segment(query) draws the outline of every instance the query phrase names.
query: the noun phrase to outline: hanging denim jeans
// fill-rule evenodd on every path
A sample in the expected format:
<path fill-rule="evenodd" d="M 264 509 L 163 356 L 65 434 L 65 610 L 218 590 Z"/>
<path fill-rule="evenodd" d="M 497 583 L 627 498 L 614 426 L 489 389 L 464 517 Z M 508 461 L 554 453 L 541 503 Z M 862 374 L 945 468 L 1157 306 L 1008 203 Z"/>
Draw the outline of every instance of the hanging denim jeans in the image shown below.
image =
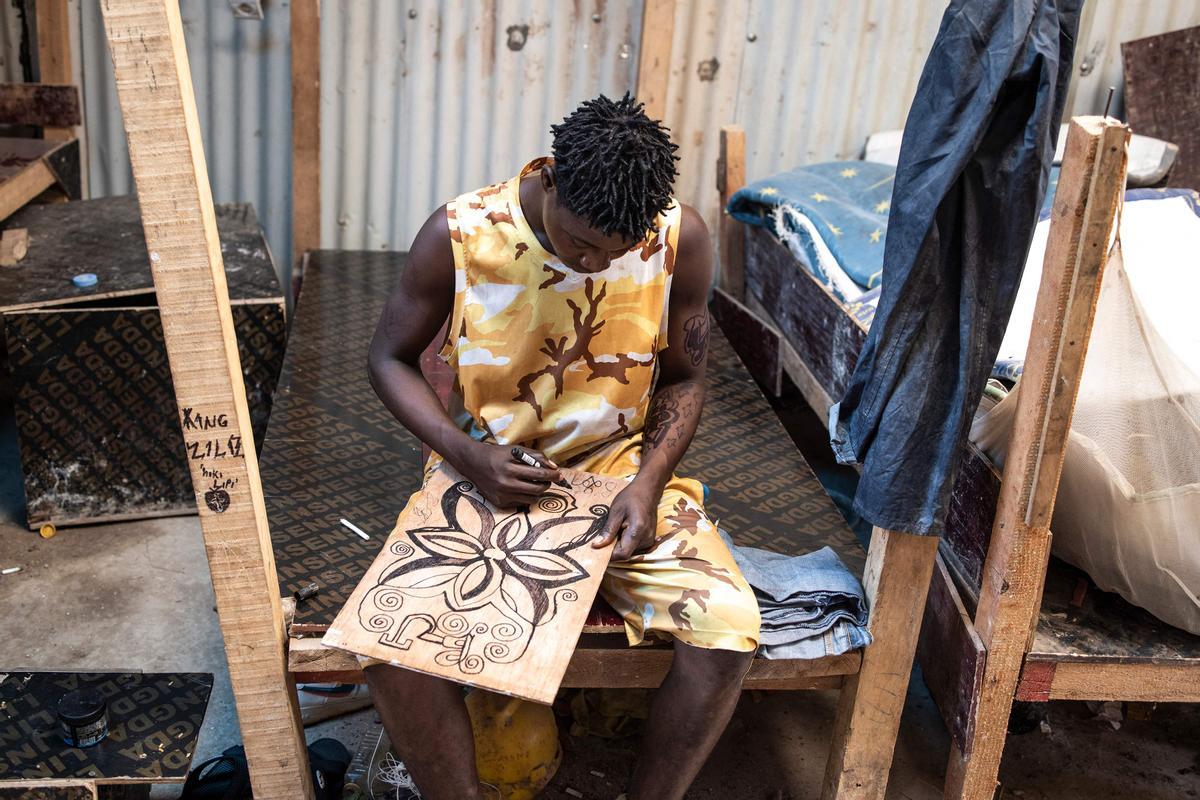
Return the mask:
<path fill-rule="evenodd" d="M 863 464 L 854 508 L 876 526 L 917 534 L 940 535 L 965 436 L 1005 331 L 1047 183 L 1070 75 L 1082 0 L 953 0 L 945 13 L 908 116 L 894 184 L 878 310 L 844 398 L 830 409 L 831 442 L 840 462 Z"/>

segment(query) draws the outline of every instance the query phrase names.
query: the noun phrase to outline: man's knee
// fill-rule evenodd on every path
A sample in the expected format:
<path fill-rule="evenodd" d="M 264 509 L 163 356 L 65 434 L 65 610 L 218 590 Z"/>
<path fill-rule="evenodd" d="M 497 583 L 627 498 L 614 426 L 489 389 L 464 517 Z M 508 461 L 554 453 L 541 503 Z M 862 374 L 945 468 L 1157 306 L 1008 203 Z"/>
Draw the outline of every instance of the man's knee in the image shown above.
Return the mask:
<path fill-rule="evenodd" d="M 378 697 L 381 693 L 390 698 L 408 697 L 410 701 L 414 698 L 430 700 L 459 692 L 457 684 L 445 679 L 380 662 L 375 662 L 363 666 L 363 672 L 374 697 Z"/>
<path fill-rule="evenodd" d="M 677 640 L 674 650 L 676 662 L 695 679 L 704 681 L 712 686 L 740 685 L 749 670 L 755 654 L 754 650 L 743 651 L 715 648 L 700 648 Z"/>

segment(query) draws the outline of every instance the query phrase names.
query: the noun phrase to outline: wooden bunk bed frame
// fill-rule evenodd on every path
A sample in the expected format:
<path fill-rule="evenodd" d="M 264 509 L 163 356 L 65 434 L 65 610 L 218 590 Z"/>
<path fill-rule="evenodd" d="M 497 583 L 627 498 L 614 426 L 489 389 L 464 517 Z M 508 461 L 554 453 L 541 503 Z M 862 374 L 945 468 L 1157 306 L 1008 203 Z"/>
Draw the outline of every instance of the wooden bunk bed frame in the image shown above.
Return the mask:
<path fill-rule="evenodd" d="M 206 456 L 189 461 L 244 742 L 256 797 L 292 800 L 314 797 L 293 682 L 315 662 L 293 662 L 289 631 L 300 633 L 286 618 L 237 352 L 178 4 L 172 0 L 110 0 L 102 5 L 181 421 L 200 415 L 217 426 L 183 425 L 184 441 Z M 841 686 L 841 696 L 823 790 L 824 798 L 883 798 L 937 540 L 876 528 L 864 569 L 864 583 L 871 601 L 870 626 L 876 641 L 860 654 L 785 666 L 785 674 L 769 674 L 774 665 L 758 667 L 763 687 Z M 670 652 L 618 647 L 583 648 L 571 682 L 592 685 L 653 685 L 667 668 Z M 1091 315 L 1074 313 L 1092 307 L 1087 281 L 1079 282 L 1066 254 L 1058 261 L 1047 257 L 1046 285 L 1062 291 L 1046 294 L 1045 316 L 1054 331 L 1067 330 L 1072 345 L 1084 342 Z M 1069 390 L 1038 397 L 1032 391 L 1021 419 L 1055 424 L 1025 425 L 1032 453 L 1044 455 L 1036 475 L 1056 482 L 1062 453 L 1046 446 L 1046 430 L 1064 435 L 1074 392 Z M 319 25 L 315 0 L 292 5 L 293 31 L 302 30 L 306 51 L 293 53 L 293 77 L 314 80 Z M 1066 348 L 1061 338 L 1036 340 L 1045 377 L 1078 368 L 1082 348 Z M 1076 220 L 1055 229 L 1065 251 L 1076 252 L 1086 223 L 1106 231 L 1080 208 Z M 1082 135 L 1094 161 L 1097 142 L 1117 127 L 1106 123 Z M 1044 528 L 1021 524 L 1010 529 L 1021 540 L 1048 538 Z M 1015 457 L 1008 466 L 1030 479 L 1007 485 L 1032 487 L 1033 466 Z M 1024 598 L 1030 583 L 1002 565 L 997 574 L 1019 580 Z M 1088 253 L 1083 259 L 1094 276 L 1102 259 Z M 661 13 L 670 0 L 646 4 L 646 13 Z M 294 108 L 293 113 L 314 122 L 313 109 Z M 1088 171 L 1088 181 L 1104 180 L 1105 170 Z M 311 225 L 314 203 L 310 202 L 302 210 Z M 317 560 L 310 567 L 319 576 L 326 565 Z M 340 670 L 321 670 L 322 677 L 337 677 Z M 305 185 L 320 184 L 315 169 Z M 315 97 L 311 86 L 299 94 Z"/>
<path fill-rule="evenodd" d="M 1003 476 L 979 449 L 967 442 L 928 596 L 917 656 L 929 689 L 951 733 L 952 745 L 944 796 L 980 800 L 993 796 L 1012 701 L 1063 699 L 1154 701 L 1200 701 L 1200 638 L 1171 627 L 1114 595 L 1097 591 L 1081 572 L 1049 557 L 1050 521 L 1060 468 L 1046 471 L 1051 460 L 1060 464 L 1074 397 L 1042 425 L 1041 465 L 1036 486 L 1022 470 L 1023 458 L 1011 458 Z M 779 352 L 765 362 L 777 362 L 820 416 L 844 392 L 868 329 L 764 228 L 740 224 L 725 215 L 721 233 L 733 228 L 744 245 L 729 248 L 721 276 L 733 292 L 744 286 L 744 300 L 761 322 L 779 332 Z M 1045 272 L 1023 381 L 1049 394 L 1048 374 L 1060 381 L 1080 373 L 1103 263 L 1087 274 L 1081 247 L 1103 250 L 1125 176 L 1118 160 L 1127 130 L 1112 120 L 1074 120 L 1055 203 L 1047 266 L 1067 256 L 1078 261 L 1079 299 L 1061 308 L 1073 344 L 1048 373 L 1043 352 L 1063 322 L 1043 309 L 1043 293 L 1064 291 L 1061 276 Z M 736 165 L 744 164 L 744 132 L 733 126 L 723 129 L 718 189 L 724 202 L 745 182 Z M 1010 453 L 1029 453 L 1033 407 L 1021 404 Z M 1094 131 L 1102 145 L 1081 150 L 1078 127 Z M 1066 247 L 1061 234 L 1069 222 L 1074 226 Z M 1093 195 L 1081 194 L 1081 181 L 1092 187 Z"/>

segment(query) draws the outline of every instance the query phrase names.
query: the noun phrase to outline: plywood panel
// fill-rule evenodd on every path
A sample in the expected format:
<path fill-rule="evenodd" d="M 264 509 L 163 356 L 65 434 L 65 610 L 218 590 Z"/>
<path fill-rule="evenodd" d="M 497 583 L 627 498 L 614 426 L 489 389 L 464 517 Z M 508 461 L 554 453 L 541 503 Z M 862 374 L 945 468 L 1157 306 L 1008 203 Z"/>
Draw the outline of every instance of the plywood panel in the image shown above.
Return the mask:
<path fill-rule="evenodd" d="M 932 578 L 918 645 L 917 656 L 925 683 L 952 737 L 961 749 L 970 741 L 970 727 L 973 721 L 972 710 L 980 690 L 986 653 L 943 560 L 939 556 Z"/>
<path fill-rule="evenodd" d="M 620 480 L 567 470 L 563 474 L 571 489 L 553 487 L 534 505 L 524 509 L 498 509 L 480 496 L 473 485 L 444 463 L 429 478 L 419 494 L 400 517 L 398 526 L 322 640 L 326 645 L 436 676 L 543 703 L 553 702 L 611 554 L 611 547 L 593 548 L 590 543 L 604 530 L 611 502 L 626 484 Z"/>
<path fill-rule="evenodd" d="M 1168 181 L 1168 185 L 1194 189 L 1200 186 L 1200 94 L 1196 88 L 1200 83 L 1200 26 L 1123 43 L 1121 47 L 1125 67 L 1126 103 L 1130 125 L 1138 134 L 1156 137 L 1179 145 L 1179 154 Z"/>
<path fill-rule="evenodd" d="M 127 783 L 180 783 L 186 778 L 212 688 L 213 675 L 204 673 L 96 673 L 14 672 L 0 675 L 0 741 L 5 743 L 0 752 L 0 774 L 5 781 L 26 779 L 34 783 L 73 782 L 85 779 Z M 64 694 L 78 689 L 91 690 L 106 698 L 108 706 L 109 736 L 89 748 L 70 748 L 61 740 L 57 719 L 58 703 Z"/>
<path fill-rule="evenodd" d="M 75 86 L 34 83 L 0 83 L 0 123 L 67 128 L 80 124 L 81 116 L 78 90 Z"/>

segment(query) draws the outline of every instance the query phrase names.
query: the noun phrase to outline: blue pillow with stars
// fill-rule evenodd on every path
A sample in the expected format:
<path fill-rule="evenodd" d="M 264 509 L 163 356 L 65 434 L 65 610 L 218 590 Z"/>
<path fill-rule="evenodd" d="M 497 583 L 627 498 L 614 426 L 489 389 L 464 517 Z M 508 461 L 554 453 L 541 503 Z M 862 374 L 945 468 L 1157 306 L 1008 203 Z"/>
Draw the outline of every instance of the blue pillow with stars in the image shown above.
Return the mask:
<path fill-rule="evenodd" d="M 895 166 L 865 161 L 837 161 L 805 166 L 748 185 L 734 194 L 727 210 L 737 220 L 769 228 L 777 237 L 776 220 L 780 220 L 799 241 L 807 256 L 807 265 L 822 282 L 831 282 L 821 266 L 822 260 L 813 236 L 813 230 L 845 273 L 864 291 L 880 284 L 888 218 Z M 776 208 L 785 204 L 811 223 L 811 229 L 793 214 L 777 215 Z"/>

